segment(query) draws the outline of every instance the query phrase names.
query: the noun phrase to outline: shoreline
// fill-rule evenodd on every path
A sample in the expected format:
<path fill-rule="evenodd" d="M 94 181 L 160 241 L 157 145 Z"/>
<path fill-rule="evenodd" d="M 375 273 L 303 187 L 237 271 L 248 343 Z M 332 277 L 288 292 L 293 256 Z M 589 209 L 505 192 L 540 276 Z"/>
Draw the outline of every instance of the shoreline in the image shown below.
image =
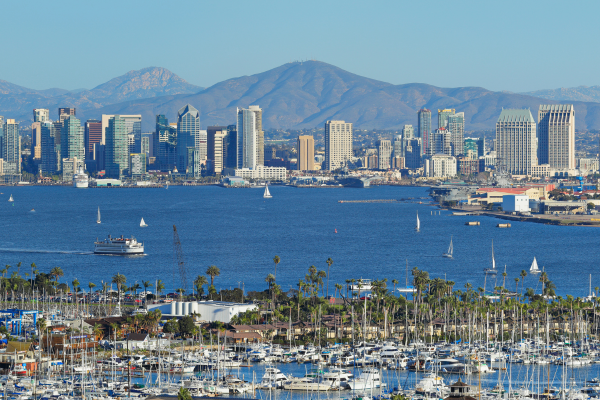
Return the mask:
<path fill-rule="evenodd" d="M 444 208 L 450 211 L 464 213 L 471 213 L 468 215 L 476 216 L 481 215 L 504 220 L 535 223 L 547 225 L 566 226 L 600 227 L 600 217 L 596 216 L 599 221 L 592 221 L 592 215 L 564 215 L 536 214 L 530 217 L 510 215 L 499 212 L 484 210 L 467 210 L 459 208 L 450 208 Z"/>

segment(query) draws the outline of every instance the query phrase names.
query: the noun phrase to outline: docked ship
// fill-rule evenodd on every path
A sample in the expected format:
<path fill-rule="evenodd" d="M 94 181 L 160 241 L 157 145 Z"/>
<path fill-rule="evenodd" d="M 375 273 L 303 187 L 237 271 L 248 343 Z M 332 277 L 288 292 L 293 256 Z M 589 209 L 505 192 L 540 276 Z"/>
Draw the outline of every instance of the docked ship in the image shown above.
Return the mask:
<path fill-rule="evenodd" d="M 88 188 L 89 183 L 88 176 L 80 167 L 78 171 L 73 177 L 73 186 L 76 188 Z"/>
<path fill-rule="evenodd" d="M 128 238 L 124 238 L 122 234 L 120 238 L 112 238 L 109 234 L 108 238 L 102 241 L 97 240 L 95 243 L 94 253 L 97 254 L 124 255 L 144 255 L 144 244 L 137 241 L 134 237 Z"/>

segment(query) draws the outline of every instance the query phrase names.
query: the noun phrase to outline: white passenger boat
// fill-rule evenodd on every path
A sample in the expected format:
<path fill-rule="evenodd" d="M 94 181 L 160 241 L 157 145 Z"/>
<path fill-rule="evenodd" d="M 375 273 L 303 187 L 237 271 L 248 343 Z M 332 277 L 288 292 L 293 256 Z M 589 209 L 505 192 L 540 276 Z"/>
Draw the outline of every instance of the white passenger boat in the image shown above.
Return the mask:
<path fill-rule="evenodd" d="M 88 176 L 80 167 L 77 173 L 78 174 L 73 175 L 73 186 L 76 188 L 88 188 L 89 184 Z"/>
<path fill-rule="evenodd" d="M 128 238 L 124 238 L 122 234 L 120 238 L 112 238 L 109 234 L 108 238 L 102 241 L 96 241 L 94 251 L 95 254 L 129 255 L 137 255 L 144 254 L 144 244 L 137 241 L 134 237 Z"/>

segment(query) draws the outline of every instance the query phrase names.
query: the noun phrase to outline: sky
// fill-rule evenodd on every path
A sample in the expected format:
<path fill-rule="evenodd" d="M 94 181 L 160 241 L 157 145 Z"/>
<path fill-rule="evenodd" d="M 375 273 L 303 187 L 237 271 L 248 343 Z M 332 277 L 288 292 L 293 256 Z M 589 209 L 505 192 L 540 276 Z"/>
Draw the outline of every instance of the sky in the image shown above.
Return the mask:
<path fill-rule="evenodd" d="M 3 56 L 0 65 L 0 79 L 33 89 L 61 88 L 65 89 L 92 88 L 126 72 L 152 66 L 167 68 L 192 84 L 207 87 L 226 79 L 263 72 L 290 61 L 313 59 L 326 62 L 356 74 L 396 84 L 419 82 L 444 87 L 480 86 L 491 90 L 520 92 L 567 87 L 598 85 L 600 26 L 597 21 L 600 5 L 599 1 L 399 1 L 306 0 L 300 1 L 163 1 L 143 0 L 62 1 L 40 2 L 3 2 L 0 41 Z"/>

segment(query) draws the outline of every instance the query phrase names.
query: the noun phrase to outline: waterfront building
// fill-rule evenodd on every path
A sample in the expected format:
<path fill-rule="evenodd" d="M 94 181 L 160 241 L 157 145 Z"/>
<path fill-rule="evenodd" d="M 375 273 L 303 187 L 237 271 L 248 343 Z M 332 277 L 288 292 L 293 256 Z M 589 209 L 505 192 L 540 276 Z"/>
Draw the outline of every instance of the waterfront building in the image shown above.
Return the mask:
<path fill-rule="evenodd" d="M 264 133 L 262 129 L 262 109 L 258 106 L 252 105 L 247 109 L 237 109 L 237 124 L 236 128 L 237 134 L 237 147 L 238 158 L 237 167 L 253 169 L 259 165 L 264 165 Z"/>
<path fill-rule="evenodd" d="M 456 157 L 460 155 L 464 154 L 464 128 L 465 124 L 464 117 L 464 112 L 461 112 L 452 114 L 447 117 L 447 127 L 451 134 L 451 140 L 452 150 L 451 155 Z"/>
<path fill-rule="evenodd" d="M 422 139 L 421 146 L 421 155 L 430 155 L 434 154 L 431 143 L 431 139 L 430 137 L 432 133 L 431 128 L 431 111 L 427 109 L 422 109 L 418 111 L 418 137 Z"/>
<path fill-rule="evenodd" d="M 238 164 L 238 157 L 237 153 L 238 145 L 237 124 L 233 124 L 227 126 L 227 132 L 226 141 L 223 145 L 226 150 L 226 155 L 224 155 L 224 168 L 237 168 Z"/>
<path fill-rule="evenodd" d="M 199 176 L 200 167 L 199 150 L 197 146 L 199 142 L 198 136 L 200 135 L 200 119 L 199 110 L 188 104 L 178 110 L 177 135 L 177 168 L 180 174 L 189 174 L 195 177 Z"/>
<path fill-rule="evenodd" d="M 84 131 L 79 119 L 72 114 L 63 120 L 63 123 L 61 135 L 61 159 L 76 159 L 81 161 L 85 160 Z"/>
<path fill-rule="evenodd" d="M 507 212 L 530 212 L 529 201 L 529 196 L 521 194 L 515 194 L 511 195 L 502 195 L 502 211 Z"/>
<path fill-rule="evenodd" d="M 154 133 L 141 133 L 141 139 L 139 142 L 139 147 L 136 147 L 136 152 L 146 154 L 146 163 L 148 163 L 149 158 L 154 156 L 153 145 L 153 139 Z"/>
<path fill-rule="evenodd" d="M 538 124 L 537 128 L 538 148 L 537 155 L 539 164 L 549 164 L 551 168 L 560 169 L 574 169 L 576 164 L 575 155 L 575 113 L 573 105 L 559 105 L 540 105 L 538 113 Z"/>
<path fill-rule="evenodd" d="M 239 169 L 235 169 L 235 176 L 240 177 L 246 179 L 255 179 L 276 180 L 283 181 L 287 179 L 287 169 L 283 167 L 255 166 L 257 167 L 253 169 L 245 168 Z"/>
<path fill-rule="evenodd" d="M 19 134 L 19 124 L 13 119 L 5 119 L 3 124 L 2 133 L 2 158 L 4 161 L 4 170 L 5 180 L 7 175 L 11 175 L 17 180 L 16 176 L 20 176 L 21 172 L 21 159 L 20 154 L 21 142 L 21 138 Z"/>
<path fill-rule="evenodd" d="M 41 124 L 41 159 L 40 170 L 43 175 L 54 175 L 59 168 L 59 165 L 57 156 L 55 139 L 56 135 L 56 126 L 51 122 L 48 121 Z"/>
<path fill-rule="evenodd" d="M 352 159 L 353 154 L 352 150 L 353 140 L 353 128 L 352 123 L 346 123 L 345 121 L 335 120 L 331 120 L 325 122 L 325 169 L 331 171 L 341 168 L 349 161 Z"/>
<path fill-rule="evenodd" d="M 60 170 L 61 166 L 61 160 L 60 156 L 61 152 L 61 141 L 63 122 L 60 120 L 52 122 L 54 126 L 55 136 L 54 143 L 55 141 L 55 148 L 57 156 L 58 170 Z"/>
<path fill-rule="evenodd" d="M 161 171 L 171 171 L 175 168 L 176 162 L 177 140 L 177 129 L 169 124 L 168 119 L 163 115 L 156 115 L 156 124 L 154 138 L 154 155 L 158 161 L 159 167 Z"/>
<path fill-rule="evenodd" d="M 76 114 L 76 109 L 74 108 L 67 108 L 63 107 L 58 109 L 59 120 L 62 124 L 63 122 L 63 121 L 71 116 L 75 116 Z"/>
<path fill-rule="evenodd" d="M 108 125 L 105 131 L 105 146 L 104 150 L 105 154 L 105 177 L 119 179 L 128 169 L 128 137 L 125 119 L 120 117 L 118 114 L 108 119 Z"/>
<path fill-rule="evenodd" d="M 385 170 L 389 169 L 391 160 L 392 152 L 392 148 L 391 141 L 386 139 L 381 139 L 377 141 L 378 159 L 378 169 Z"/>
<path fill-rule="evenodd" d="M 457 163 L 456 158 L 450 155 L 444 154 L 434 154 L 430 159 L 430 166 L 429 171 L 430 173 L 429 177 L 447 177 L 445 178 L 454 177 L 457 175 Z"/>
<path fill-rule="evenodd" d="M 298 157 L 297 162 L 297 170 L 304 171 L 311 171 L 315 170 L 314 163 L 314 137 L 307 135 L 301 135 L 298 137 L 297 144 Z"/>
<path fill-rule="evenodd" d="M 31 130 L 32 150 L 33 159 L 38 161 L 41 160 L 42 143 L 41 136 L 41 122 L 33 122 L 31 126 Z"/>
<path fill-rule="evenodd" d="M 532 167 L 538 164 L 537 159 L 537 147 L 536 124 L 529 109 L 503 109 L 496 124 L 496 142 L 497 162 L 499 167 L 514 175 L 528 175 Z"/>
<path fill-rule="evenodd" d="M 129 156 L 129 174 L 134 178 L 140 178 L 146 174 L 146 153 L 130 153 Z"/>
<path fill-rule="evenodd" d="M 90 119 L 86 121 L 84 129 L 85 155 L 85 161 L 91 161 L 95 160 L 94 153 L 94 146 L 95 144 L 99 145 L 102 144 L 102 125 L 101 121 L 94 119 Z"/>
<path fill-rule="evenodd" d="M 205 130 L 200 130 L 198 135 L 197 138 L 196 148 L 198 149 L 198 154 L 201 166 L 206 164 L 207 154 L 207 131 Z"/>
<path fill-rule="evenodd" d="M 49 109 L 33 109 L 33 121 L 42 123 L 51 121 L 50 120 L 49 113 Z"/>
<path fill-rule="evenodd" d="M 66 158 L 62 159 L 62 181 L 68 183 L 73 183 L 73 176 L 78 173 L 79 169 L 84 170 L 84 160 L 76 157 L 71 158 Z"/>
<path fill-rule="evenodd" d="M 438 109 L 438 129 L 443 128 L 448 128 L 449 116 L 455 114 L 455 109 L 444 109 L 442 110 Z"/>
<path fill-rule="evenodd" d="M 206 131 L 207 133 L 207 160 L 206 164 L 207 170 L 210 175 L 219 175 L 225 167 L 225 160 L 227 159 L 228 143 L 227 138 L 228 134 L 228 130 L 226 126 L 208 126 Z"/>

